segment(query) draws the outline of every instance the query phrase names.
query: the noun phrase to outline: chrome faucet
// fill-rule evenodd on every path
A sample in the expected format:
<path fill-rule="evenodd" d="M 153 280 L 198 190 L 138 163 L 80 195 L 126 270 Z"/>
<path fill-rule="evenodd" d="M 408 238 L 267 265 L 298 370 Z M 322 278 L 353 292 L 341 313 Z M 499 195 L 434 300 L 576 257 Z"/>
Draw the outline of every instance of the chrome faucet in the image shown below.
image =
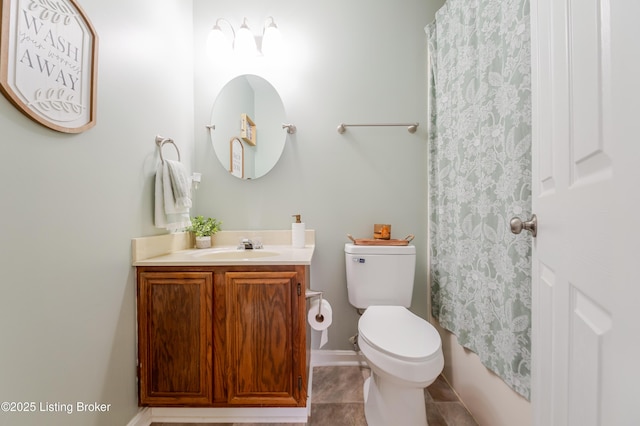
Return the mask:
<path fill-rule="evenodd" d="M 238 249 L 243 250 L 251 250 L 255 247 L 253 247 L 253 243 L 251 240 L 244 238 L 246 239 L 242 239 L 238 247 Z"/>
<path fill-rule="evenodd" d="M 261 239 L 257 239 L 256 241 L 249 240 L 251 239 L 243 238 L 238 246 L 239 251 L 240 250 L 244 250 L 261 249 L 263 248 L 262 244 Z"/>

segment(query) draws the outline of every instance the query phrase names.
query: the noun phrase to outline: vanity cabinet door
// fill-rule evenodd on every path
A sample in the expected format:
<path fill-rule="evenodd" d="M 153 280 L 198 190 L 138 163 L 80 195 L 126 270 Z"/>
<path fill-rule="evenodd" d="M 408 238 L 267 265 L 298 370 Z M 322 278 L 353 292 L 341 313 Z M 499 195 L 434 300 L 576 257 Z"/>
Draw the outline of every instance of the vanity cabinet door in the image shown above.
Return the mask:
<path fill-rule="evenodd" d="M 305 331 L 304 273 L 296 270 L 272 272 L 264 271 L 242 272 L 226 272 L 225 279 L 227 310 L 226 324 L 228 372 L 227 396 L 229 405 L 280 406 L 306 406 Z"/>
<path fill-rule="evenodd" d="M 212 316 L 213 272 L 149 272 L 142 268 L 138 268 L 138 299 L 139 405 L 169 406 L 180 406 L 185 405 L 196 406 L 211 405 L 213 400 L 212 357 Z"/>

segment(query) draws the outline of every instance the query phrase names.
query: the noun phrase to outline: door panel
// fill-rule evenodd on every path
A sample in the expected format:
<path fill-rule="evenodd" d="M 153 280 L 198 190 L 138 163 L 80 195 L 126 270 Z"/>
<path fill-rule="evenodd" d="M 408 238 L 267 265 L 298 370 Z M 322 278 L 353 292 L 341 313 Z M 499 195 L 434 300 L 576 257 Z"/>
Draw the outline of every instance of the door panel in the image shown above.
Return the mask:
<path fill-rule="evenodd" d="M 609 336 L 612 323 L 610 315 L 578 289 L 573 286 L 572 291 L 571 343 L 570 368 L 569 380 L 571 393 L 569 402 L 571 409 L 569 416 L 571 424 L 586 426 L 595 426 L 599 424 L 599 410 L 602 388 L 599 375 L 604 370 L 604 361 L 603 357 L 606 352 L 606 344 L 605 339 Z"/>
<path fill-rule="evenodd" d="M 607 3 L 595 0 L 571 0 L 568 5 L 570 12 L 568 31 L 570 40 L 569 44 L 570 74 L 569 78 L 571 91 L 570 97 L 572 154 L 572 183 L 579 185 L 594 180 L 607 180 L 611 178 L 611 161 L 609 149 L 605 145 L 604 131 L 605 101 L 610 95 L 609 81 L 605 79 L 611 66 L 608 51 L 609 27 Z"/>
<path fill-rule="evenodd" d="M 297 289 L 299 278 L 295 271 L 281 272 L 229 272 L 225 274 L 228 312 L 227 325 L 229 370 L 228 397 L 228 404 L 251 405 L 272 405 L 295 406 L 304 403 L 301 393 L 300 385 L 302 380 L 300 360 L 296 355 L 300 339 L 295 325 L 299 320 L 299 298 Z"/>
<path fill-rule="evenodd" d="M 139 377 L 139 401 L 141 405 L 165 406 L 180 405 L 210 405 L 212 401 L 212 361 L 211 357 L 212 335 L 211 307 L 213 294 L 213 278 L 211 272 L 140 272 L 138 276 L 138 335 L 140 372 Z"/>

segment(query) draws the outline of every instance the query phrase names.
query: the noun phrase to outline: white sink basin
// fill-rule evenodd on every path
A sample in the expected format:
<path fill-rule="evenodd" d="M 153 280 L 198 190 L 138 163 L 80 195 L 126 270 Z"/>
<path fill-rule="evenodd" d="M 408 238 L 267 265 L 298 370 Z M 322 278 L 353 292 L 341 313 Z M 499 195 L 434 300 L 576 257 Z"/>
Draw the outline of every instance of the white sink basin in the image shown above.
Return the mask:
<path fill-rule="evenodd" d="M 248 250 L 226 249 L 213 249 L 209 250 L 204 250 L 194 253 L 192 257 L 202 260 L 227 260 L 252 259 L 269 257 L 280 256 L 279 252 L 270 251 L 261 249 Z"/>

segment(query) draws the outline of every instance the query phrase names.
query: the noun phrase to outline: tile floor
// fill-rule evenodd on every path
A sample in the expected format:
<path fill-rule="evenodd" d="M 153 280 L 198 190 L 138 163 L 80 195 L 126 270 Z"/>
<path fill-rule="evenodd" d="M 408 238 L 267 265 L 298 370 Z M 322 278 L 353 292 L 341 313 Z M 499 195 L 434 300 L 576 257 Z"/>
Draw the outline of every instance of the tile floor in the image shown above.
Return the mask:
<path fill-rule="evenodd" d="M 352 366 L 330 366 L 326 367 L 315 367 L 313 371 L 312 390 L 311 416 L 306 426 L 366 426 L 363 399 L 363 383 L 370 373 L 368 367 Z M 429 426 L 477 426 L 476 422 L 441 375 L 434 383 L 425 390 L 425 399 Z M 218 424 L 214 426 L 305 426 L 305 424 Z M 191 426 L 187 424 L 168 423 L 153 423 L 152 426 Z M 412 426 L 410 425 L 389 425 L 393 426 Z M 213 425 L 209 424 L 199 426 Z"/>

